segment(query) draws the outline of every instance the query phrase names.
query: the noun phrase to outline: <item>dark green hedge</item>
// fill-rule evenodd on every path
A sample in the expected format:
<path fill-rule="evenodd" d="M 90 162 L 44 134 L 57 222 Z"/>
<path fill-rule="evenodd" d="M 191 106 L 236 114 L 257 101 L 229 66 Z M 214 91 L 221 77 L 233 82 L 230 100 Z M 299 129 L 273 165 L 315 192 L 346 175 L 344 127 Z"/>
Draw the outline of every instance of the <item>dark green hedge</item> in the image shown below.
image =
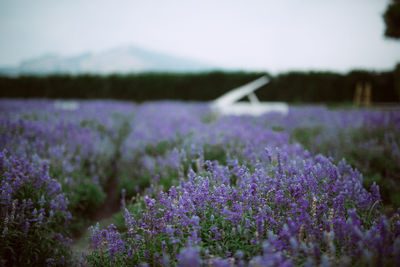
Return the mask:
<path fill-rule="evenodd" d="M 267 89 L 259 92 L 259 97 L 263 99 L 296 102 L 349 102 L 353 101 L 356 84 L 360 82 L 363 83 L 369 82 L 372 87 L 372 102 L 399 102 L 399 96 L 396 92 L 394 82 L 394 72 L 379 72 L 357 71 L 353 71 L 346 74 L 342 74 L 327 72 L 292 72 L 279 75 L 273 78 Z"/>
<path fill-rule="evenodd" d="M 210 72 L 208 73 L 190 73 L 186 74 L 174 73 L 144 73 L 138 74 L 101 76 L 97 75 L 80 75 L 76 76 L 66 75 L 34 76 L 6 77 L 0 77 L 0 97 L 17 98 L 66 98 L 89 99 L 119 99 L 141 101 L 167 99 L 205 101 L 214 99 L 231 89 L 253 80 L 265 74 L 252 72 Z M 290 72 L 271 77 L 270 84 L 258 90 L 257 94 L 262 101 L 310 102 L 333 102 L 352 101 L 356 84 L 367 81 L 372 84 L 372 102 L 398 102 L 399 98 L 395 90 L 395 72 L 383 72 L 353 71 L 347 74 L 342 74 L 327 72 Z"/>

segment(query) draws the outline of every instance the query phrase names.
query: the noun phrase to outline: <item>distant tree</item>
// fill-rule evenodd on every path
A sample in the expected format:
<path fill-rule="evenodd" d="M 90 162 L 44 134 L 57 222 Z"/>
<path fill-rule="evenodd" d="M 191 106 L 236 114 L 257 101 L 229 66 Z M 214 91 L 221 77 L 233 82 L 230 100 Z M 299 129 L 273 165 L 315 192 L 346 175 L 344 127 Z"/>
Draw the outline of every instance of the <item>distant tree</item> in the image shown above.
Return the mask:
<path fill-rule="evenodd" d="M 400 39 L 400 0 L 391 0 L 391 2 L 388 6 L 383 16 L 386 25 L 385 34 L 386 37 L 397 39 Z M 394 83 L 395 89 L 397 93 L 400 100 L 400 63 L 398 63 L 395 68 L 393 72 L 394 78 Z"/>
<path fill-rule="evenodd" d="M 385 32 L 385 36 L 386 36 L 390 38 L 400 39 L 400 0 L 392 0 L 392 1 L 388 6 L 383 16 L 386 26 Z"/>

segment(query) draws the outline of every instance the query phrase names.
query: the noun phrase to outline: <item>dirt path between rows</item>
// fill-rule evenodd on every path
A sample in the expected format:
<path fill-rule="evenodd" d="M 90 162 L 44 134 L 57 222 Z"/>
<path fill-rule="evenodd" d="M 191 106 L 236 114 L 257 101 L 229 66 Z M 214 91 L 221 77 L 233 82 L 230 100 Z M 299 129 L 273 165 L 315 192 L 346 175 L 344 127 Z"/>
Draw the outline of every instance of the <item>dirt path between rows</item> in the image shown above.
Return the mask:
<path fill-rule="evenodd" d="M 99 222 L 101 224 L 108 224 L 112 221 L 112 216 L 121 209 L 118 188 L 118 178 L 117 174 L 118 166 L 118 160 L 119 159 L 115 158 L 112 163 L 112 172 L 108 178 L 106 188 L 105 187 L 106 198 L 105 202 L 101 205 L 89 219 L 93 222 L 88 226 L 81 230 L 83 230 L 81 234 L 73 239 L 72 247 L 73 251 L 79 252 L 90 253 L 89 244 L 89 239 L 88 241 L 89 233 L 88 228 L 95 225 Z"/>
<path fill-rule="evenodd" d="M 107 197 L 106 196 L 106 200 L 90 218 L 93 221 L 100 221 L 108 218 L 120 210 L 120 202 L 118 188 L 119 184 L 117 175 L 118 165 L 118 159 L 115 159 L 112 163 L 112 172 L 109 178 L 108 178 L 105 192 Z"/>
<path fill-rule="evenodd" d="M 116 213 L 121 209 L 120 200 L 120 193 L 118 190 L 119 181 L 118 172 L 118 163 L 120 159 L 120 153 L 117 152 L 113 159 L 111 163 L 111 172 L 107 180 L 107 183 L 105 188 L 106 198 L 104 202 L 89 218 L 91 224 L 85 227 L 79 235 L 73 239 L 72 247 L 73 251 L 86 253 L 90 252 L 89 246 L 89 239 L 88 241 L 89 233 L 88 228 L 97 224 L 98 222 L 103 225 L 111 223 L 112 216 Z"/>

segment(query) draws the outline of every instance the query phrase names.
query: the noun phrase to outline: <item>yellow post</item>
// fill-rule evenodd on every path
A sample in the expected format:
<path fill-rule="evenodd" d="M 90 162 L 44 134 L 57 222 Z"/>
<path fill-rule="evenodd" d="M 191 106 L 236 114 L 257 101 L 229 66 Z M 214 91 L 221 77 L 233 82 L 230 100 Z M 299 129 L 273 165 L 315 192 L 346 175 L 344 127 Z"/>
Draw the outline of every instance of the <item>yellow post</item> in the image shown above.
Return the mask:
<path fill-rule="evenodd" d="M 358 107 L 359 106 L 361 102 L 362 92 L 362 85 L 359 81 L 359 83 L 357 83 L 354 97 L 354 105 Z"/>

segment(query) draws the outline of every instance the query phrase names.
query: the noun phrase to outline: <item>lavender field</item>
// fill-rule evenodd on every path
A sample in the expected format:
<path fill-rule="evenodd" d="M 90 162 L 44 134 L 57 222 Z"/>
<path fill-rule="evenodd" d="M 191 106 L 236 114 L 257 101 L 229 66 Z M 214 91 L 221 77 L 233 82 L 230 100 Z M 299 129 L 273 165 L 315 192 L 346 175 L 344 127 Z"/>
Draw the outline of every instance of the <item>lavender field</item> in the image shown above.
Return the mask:
<path fill-rule="evenodd" d="M 145 102 L 141 104 L 117 101 L 88 101 L 66 102 L 43 100 L 13 100 L 1 99 L 0 104 L 0 235 L 0 266 L 318 266 L 400 266 L 400 157 L 400 109 L 385 110 L 357 109 L 329 109 L 323 106 L 292 106 L 287 116 L 271 113 L 257 117 L 245 116 L 218 116 L 206 103 L 190 102 Z M 83 248 L 75 244 L 88 244 Z"/>

